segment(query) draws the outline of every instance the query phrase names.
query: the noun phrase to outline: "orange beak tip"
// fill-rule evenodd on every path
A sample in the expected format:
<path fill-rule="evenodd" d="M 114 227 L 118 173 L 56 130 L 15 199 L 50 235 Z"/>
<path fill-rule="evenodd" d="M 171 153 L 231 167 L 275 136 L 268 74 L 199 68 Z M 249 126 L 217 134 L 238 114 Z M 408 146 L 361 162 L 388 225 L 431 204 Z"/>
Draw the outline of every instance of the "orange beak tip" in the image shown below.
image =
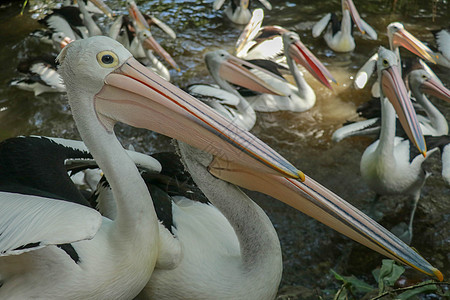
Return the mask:
<path fill-rule="evenodd" d="M 304 182 L 306 178 L 304 173 L 300 171 L 298 172 L 298 176 L 301 182 Z"/>
<path fill-rule="evenodd" d="M 444 276 L 443 275 L 438 269 L 434 268 L 432 269 L 434 270 L 432 270 L 434 274 L 438 280 L 438 281 L 442 282 L 444 280 Z"/>

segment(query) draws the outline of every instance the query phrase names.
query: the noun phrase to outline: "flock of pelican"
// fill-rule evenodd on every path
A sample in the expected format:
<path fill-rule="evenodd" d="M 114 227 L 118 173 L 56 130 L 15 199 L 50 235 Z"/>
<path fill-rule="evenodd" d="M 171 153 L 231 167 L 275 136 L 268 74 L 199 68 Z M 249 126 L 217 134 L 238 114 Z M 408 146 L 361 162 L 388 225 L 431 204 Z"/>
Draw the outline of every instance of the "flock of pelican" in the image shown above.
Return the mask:
<path fill-rule="evenodd" d="M 23 65 L 33 77 L 14 81 L 13 85 L 32 91 L 37 95 L 50 91 L 65 92 L 82 141 L 36 136 L 10 138 L 0 143 L 0 299 L 272 299 L 276 297 L 282 274 L 281 246 L 275 229 L 265 212 L 242 191 L 240 187 L 266 194 L 316 219 L 361 244 L 439 280 L 444 276 L 406 243 L 411 241 L 414 212 L 428 174 L 421 167 L 428 154 L 441 150 L 444 178 L 450 182 L 448 123 L 426 96 L 433 95 L 450 102 L 450 92 L 429 68 L 420 68 L 403 75 L 399 47 L 404 47 L 424 60 L 435 63 L 448 57 L 449 41 L 448 31 L 439 32 L 440 54 L 431 50 L 396 22 L 388 26 L 389 45 L 378 50 L 355 76 L 355 88 L 364 88 L 373 73 L 378 78 L 371 91 L 381 104 L 381 114 L 364 121 L 344 126 L 332 136 L 335 141 L 358 135 L 375 135 L 378 139 L 366 149 L 361 159 L 361 176 L 377 194 L 410 194 L 414 204 L 406 236 L 399 238 L 334 193 L 299 170 L 268 145 L 250 132 L 256 121 L 257 112 L 306 111 L 315 105 L 315 91 L 303 77 L 306 71 L 330 90 L 336 82 L 332 74 L 301 41 L 298 34 L 280 26 L 263 25 L 263 9 L 249 10 L 249 1 L 230 1 L 224 13 L 234 23 L 247 24 L 237 42 L 234 55 L 222 50 L 211 51 L 203 57 L 214 84 L 193 84 L 183 90 L 170 83 L 170 67 L 180 70 L 174 59 L 151 35 L 151 26 L 158 26 L 171 38 L 177 38 L 173 30 L 155 17 L 143 14 L 132 0 L 127 1 L 128 15 L 114 16 L 109 8 L 98 0 L 65 3 L 40 21 L 48 29 L 32 34 L 60 51 L 55 63 L 35 59 Z M 334 14 L 326 14 L 311 30 L 316 38 L 326 29 L 325 41 L 333 51 L 348 52 L 355 48 L 352 20 L 361 32 L 376 40 L 378 34 L 360 17 L 352 0 L 342 0 L 342 21 Z M 118 122 L 163 134 L 176 140 L 177 153 L 150 155 L 123 148 L 113 129 Z M 98 170 L 90 194 L 74 183 L 72 174 L 82 173 L 88 176 L 88 170 Z M 107 34 L 94 21 L 92 13 L 103 13 L 114 20 Z M 426 115 L 415 115 L 417 104 L 425 111 Z M 226 2 L 215 0 L 213 9 L 218 9 Z M 272 8 L 268 1 L 260 1 L 268 9 Z"/>

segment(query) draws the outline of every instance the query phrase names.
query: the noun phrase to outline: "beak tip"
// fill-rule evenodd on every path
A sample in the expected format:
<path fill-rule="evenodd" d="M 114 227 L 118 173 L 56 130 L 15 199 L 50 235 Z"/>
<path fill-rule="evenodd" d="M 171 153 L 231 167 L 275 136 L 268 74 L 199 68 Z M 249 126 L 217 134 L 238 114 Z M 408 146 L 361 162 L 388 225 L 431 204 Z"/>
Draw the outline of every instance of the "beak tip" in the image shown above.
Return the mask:
<path fill-rule="evenodd" d="M 306 178 L 304 173 L 300 171 L 298 171 L 298 176 L 301 182 L 304 182 Z"/>
<path fill-rule="evenodd" d="M 438 269 L 434 268 L 433 267 L 432 271 L 434 275 L 435 275 L 438 280 L 438 281 L 442 282 L 444 280 L 444 276 L 443 275 Z"/>

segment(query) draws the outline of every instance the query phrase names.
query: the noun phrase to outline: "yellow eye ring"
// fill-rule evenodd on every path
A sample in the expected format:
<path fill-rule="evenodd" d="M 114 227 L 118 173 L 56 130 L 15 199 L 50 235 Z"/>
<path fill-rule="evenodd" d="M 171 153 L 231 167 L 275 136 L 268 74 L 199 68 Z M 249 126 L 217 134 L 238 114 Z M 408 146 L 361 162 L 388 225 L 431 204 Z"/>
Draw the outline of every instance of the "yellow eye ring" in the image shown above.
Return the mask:
<path fill-rule="evenodd" d="M 117 56 L 114 52 L 106 50 L 107 51 L 103 51 L 97 54 L 97 60 L 99 64 L 103 67 L 107 68 L 111 68 L 115 67 L 119 64 L 119 60 Z"/>
<path fill-rule="evenodd" d="M 389 65 L 388 59 L 387 61 L 385 58 L 382 62 L 384 67 L 388 67 Z"/>

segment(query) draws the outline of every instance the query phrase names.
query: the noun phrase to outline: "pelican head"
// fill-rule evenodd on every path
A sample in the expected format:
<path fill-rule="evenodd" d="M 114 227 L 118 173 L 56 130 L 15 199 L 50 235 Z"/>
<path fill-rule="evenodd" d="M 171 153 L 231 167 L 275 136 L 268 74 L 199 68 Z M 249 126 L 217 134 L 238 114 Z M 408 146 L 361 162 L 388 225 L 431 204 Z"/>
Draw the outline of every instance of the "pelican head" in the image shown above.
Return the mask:
<path fill-rule="evenodd" d="M 336 84 L 336 81 L 331 74 L 327 69 L 301 41 L 297 33 L 289 31 L 282 34 L 285 55 L 290 57 L 297 63 L 303 66 L 318 80 L 327 87 L 333 89 L 328 81 L 328 78 Z M 298 87 L 300 85 L 297 83 Z"/>
<path fill-rule="evenodd" d="M 445 101 L 450 102 L 450 90 L 445 87 L 442 83 L 437 80 L 429 73 L 425 70 L 421 69 L 411 71 L 408 75 L 408 80 L 411 90 L 417 86 L 421 92 L 434 96 L 440 99 Z"/>
<path fill-rule="evenodd" d="M 138 128 L 146 128 L 183 141 L 227 160 L 236 160 L 257 169 L 299 179 L 304 175 L 276 152 L 250 133 L 240 128 L 214 111 L 206 105 L 163 79 L 142 65 L 118 42 L 110 38 L 102 36 L 97 36 L 71 43 L 60 52 L 58 59 L 61 65 L 59 71 L 68 88 L 69 101 L 78 101 L 79 95 L 85 95 L 91 102 L 81 104 L 88 105 L 97 120 L 107 131 L 112 133 L 115 124 L 119 121 Z"/>
<path fill-rule="evenodd" d="M 411 52 L 424 59 L 433 63 L 436 63 L 433 57 L 433 51 L 429 48 L 407 31 L 401 23 L 397 22 L 392 22 L 387 27 L 387 33 L 390 44 L 391 49 L 395 49 L 401 46 L 405 48 Z"/>
<path fill-rule="evenodd" d="M 277 77 L 272 73 L 268 72 L 260 67 L 246 61 L 238 58 L 230 54 L 224 50 L 218 50 L 207 53 L 205 56 L 205 60 L 208 70 L 217 83 L 225 80 L 232 83 L 258 92 L 279 95 L 283 95 L 281 93 L 250 71 L 250 69 L 255 69 L 263 72 L 273 77 Z"/>
<path fill-rule="evenodd" d="M 52 34 L 52 40 L 55 47 L 56 48 L 62 49 L 74 40 L 68 37 L 62 32 L 56 32 Z"/>
<path fill-rule="evenodd" d="M 381 46 L 378 52 L 379 57 L 377 63 L 377 67 L 381 90 L 383 95 L 388 98 L 395 109 L 402 125 L 409 138 L 416 146 L 419 151 L 426 157 L 426 146 L 424 138 L 420 128 L 414 108 L 411 102 L 405 85 L 401 77 L 399 70 L 399 60 L 395 53 L 382 47 Z"/>

